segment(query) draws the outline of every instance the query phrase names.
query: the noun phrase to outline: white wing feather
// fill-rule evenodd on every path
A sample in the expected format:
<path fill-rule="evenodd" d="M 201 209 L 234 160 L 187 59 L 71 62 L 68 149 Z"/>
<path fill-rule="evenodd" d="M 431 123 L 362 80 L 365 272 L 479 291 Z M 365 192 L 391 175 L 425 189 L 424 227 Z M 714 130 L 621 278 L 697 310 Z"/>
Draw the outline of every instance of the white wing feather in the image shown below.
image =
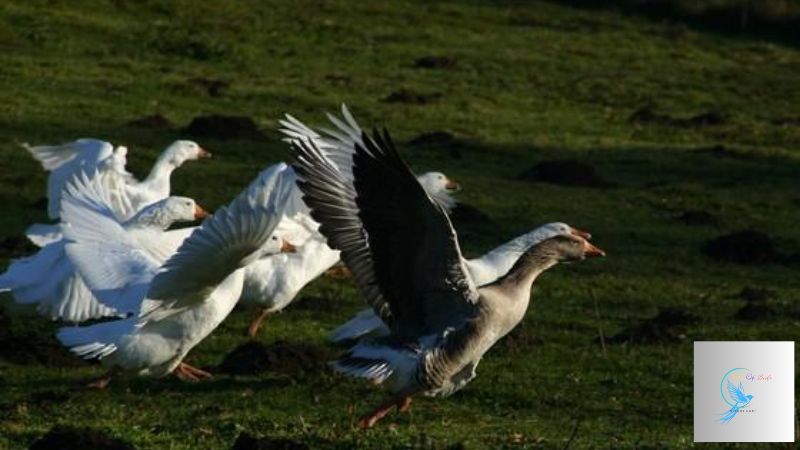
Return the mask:
<path fill-rule="evenodd" d="M 294 173 L 282 162 L 267 169 L 242 193 L 227 206 L 219 209 L 186 239 L 175 254 L 164 265 L 152 282 L 139 316 L 148 321 L 157 321 L 191 307 L 205 300 L 208 294 L 234 271 L 246 265 L 259 256 L 258 250 L 267 242 L 281 218 L 283 209 L 295 180 Z"/>
<path fill-rule="evenodd" d="M 159 263 L 140 248 L 138 242 L 130 236 L 118 221 L 108 204 L 107 194 L 103 190 L 99 177 L 89 179 L 84 173 L 67 186 L 62 203 L 63 234 L 67 241 L 66 252 L 92 292 L 102 303 L 122 311 L 136 311 L 146 291 L 148 285 L 159 267 Z"/>
<path fill-rule="evenodd" d="M 48 217 L 53 218 L 58 218 L 62 191 L 70 180 L 81 171 L 92 172 L 97 168 L 98 163 L 112 154 L 113 148 L 109 142 L 93 139 L 80 139 L 73 142 L 57 146 L 25 146 L 29 153 L 42 164 L 43 168 L 51 172 L 48 181 L 47 195 L 48 199 Z"/>

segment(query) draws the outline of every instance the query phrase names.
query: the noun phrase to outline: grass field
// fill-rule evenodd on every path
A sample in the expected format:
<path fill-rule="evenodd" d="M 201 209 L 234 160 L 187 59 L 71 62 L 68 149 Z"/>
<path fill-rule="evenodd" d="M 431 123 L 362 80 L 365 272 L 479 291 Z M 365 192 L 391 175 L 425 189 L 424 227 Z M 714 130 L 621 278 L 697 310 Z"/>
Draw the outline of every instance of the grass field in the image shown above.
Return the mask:
<path fill-rule="evenodd" d="M 82 392 L 73 385 L 102 370 L 61 356 L 37 362 L 39 346 L 49 346 L 55 325 L 13 305 L 9 294 L 2 294 L 0 377 L 0 448 L 25 448 L 57 424 L 92 427 L 144 449 L 228 449 L 241 433 L 300 441 L 312 448 L 370 449 L 443 448 L 687 448 L 692 446 L 692 340 L 794 340 L 800 331 L 800 51 L 795 46 L 604 11 L 576 9 L 553 2 L 381 1 L 101 1 L 13 0 L 0 3 L 0 234 L 5 244 L 0 264 L 23 255 L 12 245 L 30 223 L 45 221 L 45 174 L 17 143 L 54 143 L 90 136 L 129 146 L 129 168 L 142 177 L 162 148 L 178 137 L 194 137 L 180 130 L 196 116 L 207 114 L 250 116 L 264 133 L 265 139 L 194 138 L 216 155 L 212 161 L 188 164 L 173 175 L 173 193 L 190 196 L 211 210 L 228 202 L 263 167 L 288 155 L 275 129 L 285 111 L 316 125 L 345 101 L 364 125 L 388 126 L 415 170 L 441 170 L 463 183 L 458 199 L 490 215 L 492 222 L 466 223 L 459 230 L 465 252 L 474 256 L 542 223 L 557 220 L 591 231 L 608 258 L 553 269 L 536 282 L 532 307 L 521 326 L 487 355 L 473 384 L 447 400 L 417 400 L 410 414 L 394 415 L 373 430 L 359 431 L 354 422 L 385 394 L 361 382 L 340 377 L 313 364 L 294 371 L 245 376 L 220 375 L 208 382 L 189 384 L 173 379 L 119 379 L 105 392 Z M 332 356 L 339 350 L 326 344 L 326 333 L 363 306 L 352 282 L 321 278 L 302 292 L 300 302 L 267 321 L 260 341 L 306 344 Z M 701 252 L 707 240 L 745 228 L 768 234 L 781 257 L 755 265 L 714 260 Z M 254 312 L 240 309 L 187 357 L 191 364 L 213 367 L 246 339 L 242 332 Z M 599 186 L 569 186 L 516 179 L 526 169 L 547 160 L 574 160 L 590 166 L 606 182 Z M 735 318 L 745 302 L 738 294 L 745 288 L 768 289 L 767 314 L 750 321 Z M 454 136 L 447 144 L 411 145 L 413 137 L 442 130 Z M 692 227 L 677 219 L 688 210 L 708 213 L 717 220 Z M 156 113 L 172 122 L 164 128 L 144 128 L 128 122 Z M 613 335 L 642 323 L 646 338 L 612 343 Z M 679 312 L 686 324 L 647 322 L 667 307 Z M 435 67 L 419 67 L 418 59 L 433 56 Z"/>

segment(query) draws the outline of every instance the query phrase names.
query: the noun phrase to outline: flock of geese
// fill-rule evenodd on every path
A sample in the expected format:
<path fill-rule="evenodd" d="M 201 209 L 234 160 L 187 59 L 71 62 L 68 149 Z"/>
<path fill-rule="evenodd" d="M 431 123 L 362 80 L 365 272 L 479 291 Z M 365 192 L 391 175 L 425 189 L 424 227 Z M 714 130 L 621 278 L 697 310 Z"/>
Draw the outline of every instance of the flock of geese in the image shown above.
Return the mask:
<path fill-rule="evenodd" d="M 471 382 L 482 356 L 525 317 L 533 283 L 541 273 L 559 263 L 605 255 L 589 242 L 590 234 L 563 223 L 549 223 L 515 238 L 480 257 L 466 260 L 448 214 L 456 203 L 450 195 L 461 187 L 439 171 L 416 176 L 398 153 L 387 131 L 364 132 L 344 105 L 340 116 L 328 115 L 330 128 L 313 129 L 287 114 L 280 130 L 291 147 L 290 164 L 279 163 L 265 169 L 231 203 L 210 214 L 188 197 L 170 196 L 170 175 L 185 163 L 212 156 L 195 142 L 178 140 L 162 152 L 146 179 L 139 181 L 126 171 L 127 148 L 94 139 L 82 139 L 60 146 L 25 146 L 49 173 L 47 190 L 49 218 L 60 221 L 54 225 L 35 224 L 25 234 L 41 249 L 33 255 L 14 261 L 0 277 L 0 291 L 10 291 L 16 303 L 35 304 L 42 315 L 71 324 L 57 331 L 59 341 L 80 357 L 99 360 L 109 371 L 88 385 L 102 389 L 120 372 L 159 377 L 172 373 L 184 380 L 208 379 L 212 374 L 183 362 L 186 355 L 227 317 L 239 302 L 256 304 L 260 309 L 247 331 L 253 337 L 266 317 L 287 307 L 305 285 L 342 262 L 370 306 L 330 334 L 334 342 L 356 342 L 343 356 L 330 364 L 339 372 L 389 386 L 393 395 L 361 419 L 360 426 L 371 427 L 395 407 L 404 412 L 415 395 L 447 396 Z M 169 230 L 174 223 L 204 219 L 200 226 Z M 103 317 L 103 322 L 80 325 Z"/>

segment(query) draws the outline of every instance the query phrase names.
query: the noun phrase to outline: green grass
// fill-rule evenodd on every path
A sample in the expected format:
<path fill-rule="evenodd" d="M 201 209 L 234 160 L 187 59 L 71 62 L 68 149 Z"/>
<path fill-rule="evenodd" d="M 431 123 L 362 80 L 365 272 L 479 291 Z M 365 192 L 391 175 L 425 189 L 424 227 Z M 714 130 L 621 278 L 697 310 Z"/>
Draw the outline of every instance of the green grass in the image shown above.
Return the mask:
<path fill-rule="evenodd" d="M 287 158 L 275 129 L 284 111 L 315 124 L 346 101 L 362 123 L 388 126 L 415 170 L 438 169 L 457 178 L 466 187 L 458 198 L 492 215 L 497 225 L 465 228 L 460 232 L 466 252 L 473 256 L 541 223 L 558 219 L 591 231 L 608 258 L 554 269 L 537 281 L 532 308 L 519 328 L 487 355 L 473 384 L 447 400 L 418 400 L 409 415 L 396 415 L 367 433 L 353 428 L 357 418 L 385 394 L 361 382 L 314 371 L 300 376 L 226 377 L 200 384 L 134 378 L 118 380 L 106 393 L 72 391 L 75 382 L 100 372 L 96 367 L 47 367 L 0 362 L 0 448 L 24 448 L 57 423 L 94 427 L 146 449 L 229 448 L 240 432 L 302 440 L 314 448 L 563 448 L 575 432 L 570 448 L 687 448 L 692 446 L 692 340 L 793 340 L 800 328 L 800 282 L 796 265 L 743 266 L 709 260 L 699 250 L 708 239 L 724 233 L 752 227 L 774 236 L 783 253 L 799 252 L 800 126 L 779 122 L 800 117 L 800 52 L 795 48 L 744 37 L 735 38 L 618 14 L 569 8 L 549 2 L 208 1 L 48 1 L 2 2 L 0 14 L 0 237 L 20 236 L 29 223 L 46 220 L 45 210 L 35 204 L 45 191 L 46 176 L 17 143 L 52 143 L 91 135 L 129 146 L 129 165 L 140 176 L 193 117 L 207 112 L 251 116 L 270 137 L 266 142 L 200 140 L 216 157 L 210 162 L 189 164 L 175 173 L 173 190 L 212 209 L 230 201 L 264 165 Z M 352 284 L 325 279 L 314 282 L 300 296 L 330 298 L 336 308 L 291 308 L 268 321 L 260 340 L 325 344 L 326 333 L 363 305 Z M 682 307 L 699 317 L 679 343 L 601 347 L 596 341 L 600 329 L 608 336 L 669 306 Z M 514 180 L 520 171 L 547 159 L 579 159 L 617 186 L 606 189 L 565 187 Z M 241 334 L 253 311 L 237 311 L 187 358 L 190 363 L 213 366 L 244 339 Z M 745 322 L 732 318 L 743 301 L 734 297 L 744 286 L 769 287 L 779 294 L 772 304 L 780 314 L 768 320 Z M 714 110 L 726 118 L 721 125 L 681 128 L 655 123 L 632 123 L 629 116 L 647 104 L 660 114 L 684 118 Z M 460 140 L 463 157 L 404 145 L 417 134 L 446 129 Z M 721 217 L 721 229 L 685 226 L 674 218 L 687 209 L 704 209 Z M 426 105 L 391 104 L 382 100 L 401 88 L 442 97 Z M 132 119 L 159 112 L 177 125 L 172 130 L 146 130 L 125 125 Z M 427 55 L 448 56 L 458 61 L 453 70 L 414 68 L 414 60 Z M 190 81 L 198 76 L 229 81 L 231 87 L 215 98 Z M 35 316 L 14 316 L 14 332 L 33 327 L 47 334 L 56 327 Z M 720 144 L 723 152 L 694 151 Z"/>

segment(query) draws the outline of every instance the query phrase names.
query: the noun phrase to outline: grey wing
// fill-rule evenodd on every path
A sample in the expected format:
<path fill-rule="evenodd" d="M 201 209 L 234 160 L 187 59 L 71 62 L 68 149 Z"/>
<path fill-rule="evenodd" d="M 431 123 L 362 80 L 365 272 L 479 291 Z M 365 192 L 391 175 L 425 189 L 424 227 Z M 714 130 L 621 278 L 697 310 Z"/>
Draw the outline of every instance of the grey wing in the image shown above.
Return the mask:
<path fill-rule="evenodd" d="M 426 193 L 395 149 L 387 132 L 381 135 L 376 132 L 373 136 L 362 135 L 365 146 L 357 144 L 353 158 L 354 192 L 348 191 L 341 181 L 331 180 L 330 171 L 311 142 L 296 144 L 298 155 L 296 167 L 304 180 L 300 184 L 313 215 L 322 225 L 320 229 L 334 247 L 342 251 L 342 257 L 364 290 L 377 289 L 390 311 L 389 319 L 394 334 L 406 337 L 420 336 L 458 325 L 474 314 L 478 293 L 463 263 L 456 234 L 445 212 Z M 354 252 L 339 243 L 352 244 L 347 238 L 355 239 Z M 384 304 L 372 304 L 380 314 Z"/>
<path fill-rule="evenodd" d="M 335 128 L 322 128 L 319 133 L 292 116 L 287 114 L 284 120 L 280 121 L 282 127 L 280 131 L 285 135 L 288 142 L 302 142 L 311 141 L 321 154 L 338 170 L 345 181 L 352 183 L 352 157 L 355 152 L 356 144 L 363 145 L 361 138 L 362 132 L 360 127 L 344 104 L 341 105 L 342 119 L 330 114 L 326 115 Z"/>
<path fill-rule="evenodd" d="M 346 179 L 331 160 L 327 158 L 312 140 L 297 140 L 292 143 L 295 154 L 294 167 L 299 177 L 297 185 L 304 194 L 303 200 L 311 209 L 311 217 L 320 223 L 319 232 L 327 238 L 329 247 L 342 251 L 341 257 L 353 274 L 355 280 L 367 302 L 383 320 L 389 320 L 390 313 L 389 308 L 378 287 L 371 258 L 371 252 L 355 200 L 356 194 L 352 183 Z"/>

